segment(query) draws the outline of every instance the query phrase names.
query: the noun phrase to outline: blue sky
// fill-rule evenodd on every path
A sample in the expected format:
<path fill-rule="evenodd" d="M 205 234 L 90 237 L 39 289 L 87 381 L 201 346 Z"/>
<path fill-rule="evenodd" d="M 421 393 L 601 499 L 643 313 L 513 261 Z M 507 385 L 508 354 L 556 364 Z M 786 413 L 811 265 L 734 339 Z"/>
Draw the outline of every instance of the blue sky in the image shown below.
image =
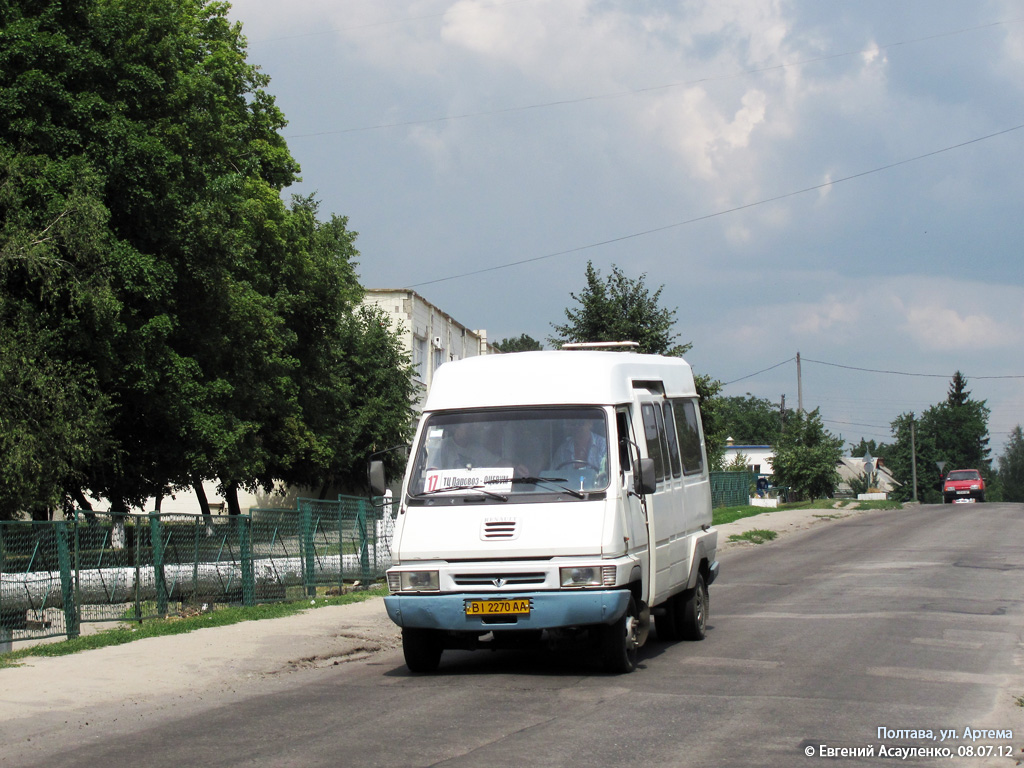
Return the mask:
<path fill-rule="evenodd" d="M 676 2 L 630 0 L 236 0 L 231 15 L 243 23 L 252 62 L 261 65 L 290 124 L 284 132 L 304 180 L 291 191 L 318 196 L 322 213 L 346 215 L 358 236 L 360 280 L 368 287 L 412 288 L 469 327 L 486 329 L 493 341 L 525 333 L 544 341 L 582 286 L 588 259 L 605 275 L 613 265 L 663 291 L 663 305 L 677 309 L 679 340 L 694 343 L 688 359 L 698 371 L 730 383 L 724 393 L 797 401 L 796 352 L 801 352 L 804 406 L 820 407 L 828 428 L 850 441 L 890 439 L 889 422 L 903 411 L 920 412 L 943 399 L 954 370 L 965 372 L 974 397 L 988 401 L 994 453 L 1024 416 L 1024 173 L 1024 2 L 1005 0 L 840 0 Z"/>

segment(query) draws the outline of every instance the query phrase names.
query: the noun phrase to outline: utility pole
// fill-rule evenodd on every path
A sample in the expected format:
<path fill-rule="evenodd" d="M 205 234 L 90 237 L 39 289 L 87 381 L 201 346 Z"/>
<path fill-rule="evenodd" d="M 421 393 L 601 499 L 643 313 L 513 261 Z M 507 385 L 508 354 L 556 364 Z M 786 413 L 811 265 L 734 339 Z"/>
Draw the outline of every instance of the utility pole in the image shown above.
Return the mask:
<path fill-rule="evenodd" d="M 799 351 L 796 354 L 796 365 L 798 389 L 798 413 L 803 414 L 802 382 L 801 365 L 801 357 Z"/>
<path fill-rule="evenodd" d="M 912 466 L 912 486 L 913 490 L 912 499 L 915 503 L 918 499 L 917 492 L 917 480 L 916 457 L 915 423 L 913 414 L 911 414 L 911 426 Z"/>
<path fill-rule="evenodd" d="M 781 394 L 780 413 L 780 422 L 783 427 L 785 426 L 785 394 Z"/>

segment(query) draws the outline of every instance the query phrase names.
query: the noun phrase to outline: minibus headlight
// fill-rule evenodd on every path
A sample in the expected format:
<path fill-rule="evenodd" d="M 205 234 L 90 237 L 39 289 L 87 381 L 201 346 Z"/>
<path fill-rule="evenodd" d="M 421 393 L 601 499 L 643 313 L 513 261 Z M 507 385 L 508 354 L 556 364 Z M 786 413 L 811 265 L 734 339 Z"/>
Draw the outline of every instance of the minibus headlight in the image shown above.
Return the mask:
<path fill-rule="evenodd" d="M 562 588 L 615 586 L 615 566 L 573 566 L 560 568 L 560 579 Z"/>
<path fill-rule="evenodd" d="M 439 571 L 402 571 L 400 574 L 400 583 L 401 591 L 439 591 Z"/>

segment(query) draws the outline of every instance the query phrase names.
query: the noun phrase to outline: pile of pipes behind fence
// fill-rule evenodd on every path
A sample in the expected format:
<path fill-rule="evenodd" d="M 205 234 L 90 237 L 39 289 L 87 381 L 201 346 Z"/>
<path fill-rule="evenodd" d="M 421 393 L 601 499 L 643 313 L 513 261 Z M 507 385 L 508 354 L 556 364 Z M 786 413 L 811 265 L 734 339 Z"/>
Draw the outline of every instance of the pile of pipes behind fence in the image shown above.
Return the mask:
<path fill-rule="evenodd" d="M 350 496 L 331 500 L 298 499 L 297 509 L 252 509 L 247 515 L 117 514 L 79 511 L 70 521 L 0 521 L 0 651 L 13 641 L 58 636 L 77 637 L 82 622 L 108 621 L 119 622 L 193 613 L 226 604 L 245 605 L 311 596 L 320 592 L 340 593 L 357 581 L 364 586 L 382 577 L 389 564 L 393 514 L 389 506 Z"/>

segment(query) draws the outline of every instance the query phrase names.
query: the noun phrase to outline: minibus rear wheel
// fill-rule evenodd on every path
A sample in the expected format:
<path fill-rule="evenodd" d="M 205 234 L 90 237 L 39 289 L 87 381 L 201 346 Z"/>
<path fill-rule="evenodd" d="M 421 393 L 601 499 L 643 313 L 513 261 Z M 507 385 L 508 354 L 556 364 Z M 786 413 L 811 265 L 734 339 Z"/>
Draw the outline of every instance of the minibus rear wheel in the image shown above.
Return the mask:
<path fill-rule="evenodd" d="M 685 597 L 681 625 L 681 635 L 683 639 L 694 641 L 704 640 L 706 633 L 706 625 L 709 606 L 709 598 L 708 589 L 703 574 L 698 574 L 695 588 L 684 593 Z"/>

